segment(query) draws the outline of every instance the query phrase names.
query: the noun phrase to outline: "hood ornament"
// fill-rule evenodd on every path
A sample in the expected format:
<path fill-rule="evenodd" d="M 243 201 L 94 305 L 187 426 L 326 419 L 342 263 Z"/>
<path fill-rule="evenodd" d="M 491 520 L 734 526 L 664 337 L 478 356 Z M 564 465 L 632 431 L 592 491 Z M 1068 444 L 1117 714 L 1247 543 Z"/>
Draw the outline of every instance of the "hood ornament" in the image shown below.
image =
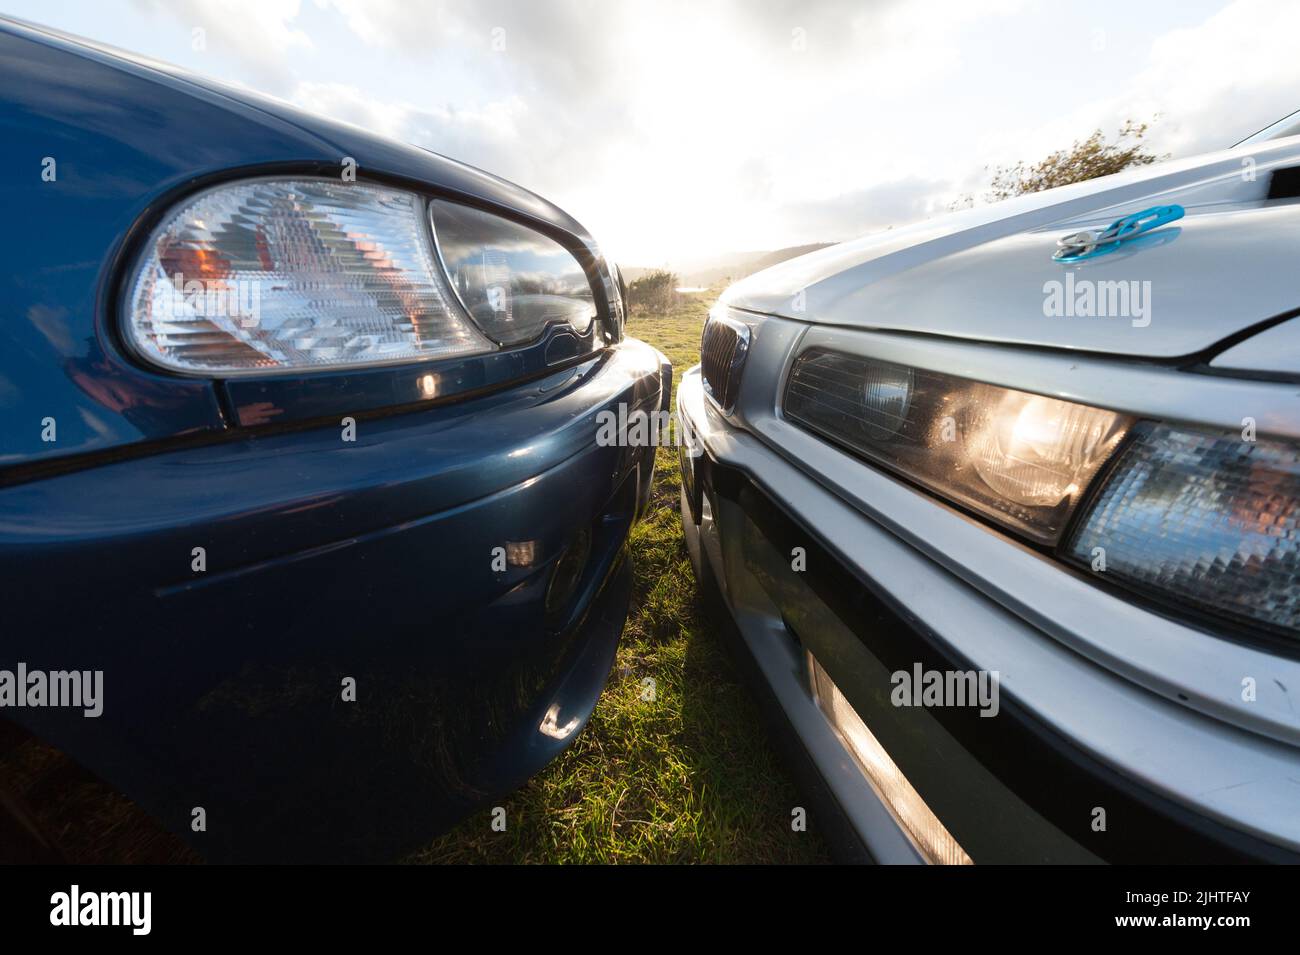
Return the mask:
<path fill-rule="evenodd" d="M 1117 249 L 1121 243 L 1182 218 L 1186 212 L 1182 206 L 1174 204 L 1154 207 L 1120 218 L 1103 230 L 1085 230 L 1067 235 L 1057 241 L 1058 248 L 1052 257 L 1055 261 L 1069 263 L 1097 257 Z"/>

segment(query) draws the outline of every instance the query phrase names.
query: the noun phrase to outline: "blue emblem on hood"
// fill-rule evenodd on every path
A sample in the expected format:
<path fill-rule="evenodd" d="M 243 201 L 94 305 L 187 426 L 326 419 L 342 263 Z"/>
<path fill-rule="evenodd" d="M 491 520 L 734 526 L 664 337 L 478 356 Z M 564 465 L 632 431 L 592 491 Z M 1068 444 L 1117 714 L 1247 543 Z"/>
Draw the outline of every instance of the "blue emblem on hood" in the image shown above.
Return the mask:
<path fill-rule="evenodd" d="M 1058 248 L 1053 257 L 1056 261 L 1070 263 L 1096 257 L 1118 249 L 1121 243 L 1182 218 L 1186 212 L 1183 207 L 1177 204 L 1154 207 L 1120 218 L 1103 230 L 1085 230 L 1067 235 L 1057 241 Z"/>

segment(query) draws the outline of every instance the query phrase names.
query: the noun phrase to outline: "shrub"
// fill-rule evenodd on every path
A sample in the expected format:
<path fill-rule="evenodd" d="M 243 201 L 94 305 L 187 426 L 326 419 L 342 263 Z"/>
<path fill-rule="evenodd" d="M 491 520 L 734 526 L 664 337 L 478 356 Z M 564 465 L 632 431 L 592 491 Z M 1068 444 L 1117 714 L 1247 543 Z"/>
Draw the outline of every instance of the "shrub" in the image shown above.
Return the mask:
<path fill-rule="evenodd" d="M 666 312 L 676 304 L 678 296 L 675 290 L 678 284 L 678 277 L 675 273 L 665 270 L 654 270 L 632 281 L 628 287 L 628 307 L 633 312 Z"/>

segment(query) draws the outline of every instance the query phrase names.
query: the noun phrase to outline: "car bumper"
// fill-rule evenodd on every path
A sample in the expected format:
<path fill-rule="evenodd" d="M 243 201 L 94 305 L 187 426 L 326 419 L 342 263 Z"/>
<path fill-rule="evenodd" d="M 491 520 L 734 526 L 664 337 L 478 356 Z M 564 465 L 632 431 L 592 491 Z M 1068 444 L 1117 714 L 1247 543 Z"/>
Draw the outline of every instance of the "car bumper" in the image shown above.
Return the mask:
<path fill-rule="evenodd" d="M 1212 718 L 1151 692 L 1080 655 L 1001 605 L 864 513 L 708 401 L 697 368 L 683 376 L 676 407 L 698 456 L 683 453 L 683 525 L 696 573 L 716 578 L 726 605 L 786 721 L 868 853 L 882 863 L 925 861 L 897 811 L 872 783 L 817 703 L 808 680 L 810 656 L 828 674 L 925 806 L 976 863 L 1296 861 L 1300 840 L 1292 807 L 1300 761 L 1296 748 Z M 1000 670 L 1000 707 L 995 718 L 983 718 L 976 707 L 902 707 L 891 704 L 893 673 L 923 671 Z M 1239 786 L 1218 784 L 1224 775 L 1243 780 Z M 990 532 L 991 547 L 1012 547 Z M 803 567 L 794 568 L 796 548 L 802 548 Z"/>
<path fill-rule="evenodd" d="M 75 759 L 158 817 L 211 860 L 378 860 L 400 854 L 520 784 L 568 745 L 585 724 L 608 675 L 630 601 L 625 538 L 649 490 L 654 450 L 597 446 L 597 414 L 623 404 L 652 411 L 667 405 L 672 370 L 655 349 L 630 339 L 585 363 L 473 400 L 356 421 L 355 442 L 336 424 L 276 431 L 131 459 L 0 489 L 0 571 L 9 592 L 2 667 L 103 672 L 103 714 L 93 719 L 68 709 L 26 708 L 0 712 Z M 580 531 L 590 532 L 590 553 L 569 601 L 544 609 L 555 565 Z M 195 809 L 202 807 L 207 829 L 194 832 Z M 202 548 L 206 567 L 196 571 L 196 548 Z"/>

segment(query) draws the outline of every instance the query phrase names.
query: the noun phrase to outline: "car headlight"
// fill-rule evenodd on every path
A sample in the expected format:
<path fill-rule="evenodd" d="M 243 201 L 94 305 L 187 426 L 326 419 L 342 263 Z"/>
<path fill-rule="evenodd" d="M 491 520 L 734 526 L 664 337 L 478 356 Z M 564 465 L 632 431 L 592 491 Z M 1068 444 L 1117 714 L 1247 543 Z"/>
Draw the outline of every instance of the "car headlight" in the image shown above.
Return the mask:
<path fill-rule="evenodd" d="M 952 501 L 980 513 L 1036 541 L 1051 544 L 1059 538 L 1091 479 L 1123 438 L 1132 420 L 1114 412 L 902 365 L 813 348 L 796 359 L 783 400 L 786 416 Z"/>
<path fill-rule="evenodd" d="M 1239 434 L 1220 435 L 1143 421 L 1134 428 L 1134 437 L 1075 531 L 1069 550 L 1073 557 L 1097 570 L 1097 548 L 1104 556 L 1104 574 L 1180 605 L 1234 616 L 1293 634 L 1300 630 L 1300 448 L 1278 441 L 1244 441 Z"/>
<path fill-rule="evenodd" d="M 417 193 L 371 184 L 307 178 L 260 178 L 216 186 L 181 201 L 153 230 L 128 282 L 123 334 L 141 358 L 170 371 L 216 377 L 331 370 L 469 356 L 532 340 L 552 321 L 570 324 L 580 336 L 589 332 L 595 312 L 592 290 L 576 258 L 554 241 L 504 218 L 442 202 L 430 203 Z M 464 262 L 456 277 L 465 287 L 454 289 L 439 262 L 426 206 L 435 205 L 444 242 L 456 250 L 478 249 L 478 271 Z"/>
<path fill-rule="evenodd" d="M 436 199 L 430 207 L 438 249 L 455 290 L 477 326 L 500 345 L 522 344 L 538 337 L 549 323 L 568 324 L 581 335 L 587 334 L 597 314 L 590 281 L 574 256 L 557 242 L 526 227 L 467 206 Z"/>

